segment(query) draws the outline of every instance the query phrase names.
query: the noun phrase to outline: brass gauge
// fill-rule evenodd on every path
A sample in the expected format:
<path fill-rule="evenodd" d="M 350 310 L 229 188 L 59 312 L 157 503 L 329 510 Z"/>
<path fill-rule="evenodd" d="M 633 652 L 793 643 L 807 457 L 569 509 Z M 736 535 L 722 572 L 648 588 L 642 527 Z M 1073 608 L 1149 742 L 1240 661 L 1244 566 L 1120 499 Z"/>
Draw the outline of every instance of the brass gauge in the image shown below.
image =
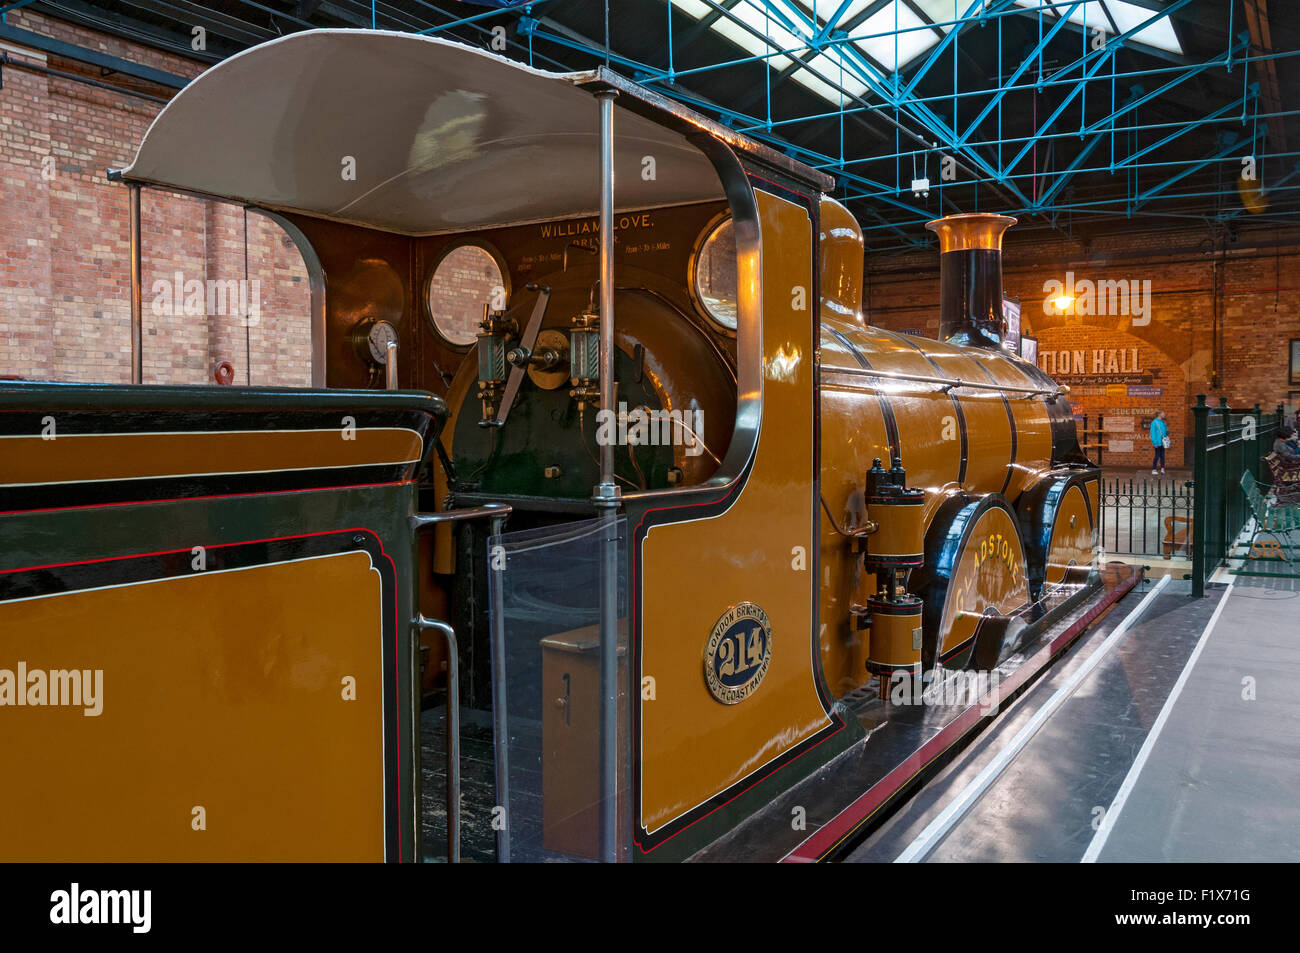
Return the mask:
<path fill-rule="evenodd" d="M 533 358 L 527 372 L 533 383 L 541 389 L 554 390 L 568 383 L 570 373 L 568 364 L 569 344 L 566 334 L 561 330 L 552 328 L 543 330 L 539 334 L 533 354 Z"/>
<path fill-rule="evenodd" d="M 388 359 L 388 344 L 398 342 L 398 331 L 389 321 L 375 320 L 359 325 L 354 334 L 354 342 L 361 357 L 369 363 L 380 366 L 385 366 Z"/>

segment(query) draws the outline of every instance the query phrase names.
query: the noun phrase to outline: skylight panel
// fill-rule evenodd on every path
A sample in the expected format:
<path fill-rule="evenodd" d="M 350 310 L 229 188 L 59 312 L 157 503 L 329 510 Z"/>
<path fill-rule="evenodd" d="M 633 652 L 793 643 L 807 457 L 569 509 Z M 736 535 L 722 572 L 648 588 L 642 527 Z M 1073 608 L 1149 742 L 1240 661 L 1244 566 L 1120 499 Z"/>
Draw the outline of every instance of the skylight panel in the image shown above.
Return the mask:
<path fill-rule="evenodd" d="M 1068 21 L 1088 29 L 1099 29 L 1108 33 L 1112 32 L 1110 23 L 1101 9 L 1101 3 L 1092 0 L 1072 10 L 1068 4 L 1069 0 L 1016 0 L 1016 5 L 1033 9 L 1045 7 L 1044 12 L 1050 18 L 1056 18 L 1069 9 Z M 1059 4 L 1054 7 L 1049 4 Z"/>
<path fill-rule="evenodd" d="M 777 47 L 763 39 L 755 36 L 743 26 L 724 17 L 718 19 L 711 28 L 742 49 L 756 56 L 768 56 L 766 62 L 774 69 L 781 70 L 790 65 L 790 59 L 783 55 L 770 55 Z"/>
<path fill-rule="evenodd" d="M 824 52 L 807 59 L 809 66 L 822 76 L 829 79 L 852 96 L 862 96 L 868 89 L 867 84 L 859 79 L 851 67 L 847 66 L 839 53 L 835 51 Z"/>
<path fill-rule="evenodd" d="M 754 30 L 767 37 L 771 44 L 778 49 L 801 51 L 807 42 L 786 29 L 779 20 L 772 16 L 765 10 L 760 10 L 751 5 L 751 0 L 746 0 L 731 9 L 733 15 Z"/>
<path fill-rule="evenodd" d="M 1171 21 L 1165 17 L 1134 34 L 1132 39 L 1145 44 L 1176 53 L 1183 53 Z M 1121 32 L 1126 32 L 1150 18 L 1155 11 L 1119 0 L 1106 0 L 1105 5 Z"/>
<path fill-rule="evenodd" d="M 1110 23 L 1102 9 L 1102 4 L 1098 2 L 1087 2 L 1072 10 L 1068 17 L 1068 21 L 1089 29 L 1099 29 L 1105 32 L 1110 32 Z M 1066 9 L 1057 7 L 1058 11 Z"/>
<path fill-rule="evenodd" d="M 975 4 L 976 0 L 913 0 L 913 4 L 922 10 L 935 26 L 945 34 L 953 29 L 952 22 L 958 20 Z"/>
<path fill-rule="evenodd" d="M 712 8 L 702 0 L 669 0 L 674 6 L 696 19 L 700 19 L 712 11 Z"/>
<path fill-rule="evenodd" d="M 897 71 L 900 65 L 904 65 L 939 41 L 932 29 L 918 29 L 926 26 L 926 22 L 899 0 L 895 0 L 892 4 L 869 17 L 851 31 L 854 37 L 888 34 L 858 41 L 854 44 L 891 72 Z"/>
<path fill-rule="evenodd" d="M 875 0 L 852 0 L 840 15 L 837 22 L 837 28 L 841 28 L 873 3 Z M 840 0 L 817 0 L 816 11 L 818 21 L 824 25 L 840 6 Z M 803 5 L 810 8 L 812 5 L 810 0 L 803 0 Z"/>
<path fill-rule="evenodd" d="M 1134 28 L 1158 12 L 1123 0 L 1092 0 L 1073 11 L 1067 19 L 1089 30 L 1098 29 L 1113 35 L 1114 29 L 1102 10 L 1108 12 L 1121 33 Z M 1129 38 L 1142 44 L 1179 53 L 1183 52 L 1169 18 L 1161 18 Z M 1045 5 L 1049 0 L 1015 0 L 1018 6 L 1036 9 Z M 1057 7 L 1043 10 L 1048 16 L 1055 17 L 1068 7 Z M 1063 0 L 1052 0 L 1059 4 Z"/>
<path fill-rule="evenodd" d="M 841 7 L 836 0 L 819 0 L 815 18 L 809 0 L 770 0 L 772 7 L 760 0 L 741 0 L 724 15 L 713 18 L 710 28 L 750 55 L 763 58 L 771 68 L 780 72 L 794 67 L 789 77 L 833 104 L 842 105 L 850 98 L 863 96 L 870 88 L 863 75 L 872 76 L 879 70 L 847 49 L 847 40 L 813 51 L 812 39 Z M 935 32 L 924 28 L 927 22 L 898 0 L 851 29 L 851 35 L 889 34 L 853 44 L 859 52 L 866 53 L 889 72 L 938 42 Z M 697 20 L 717 12 L 701 0 L 669 0 L 674 6 Z M 840 12 L 836 29 L 841 29 L 873 4 L 876 0 L 851 0 Z M 900 29 L 920 28 L 894 39 L 895 23 Z M 809 68 L 799 68 L 799 60 L 806 61 Z"/>
<path fill-rule="evenodd" d="M 835 105 L 841 106 L 848 102 L 848 97 L 843 91 L 823 81 L 806 70 L 800 69 L 791 75 L 791 79 Z"/>

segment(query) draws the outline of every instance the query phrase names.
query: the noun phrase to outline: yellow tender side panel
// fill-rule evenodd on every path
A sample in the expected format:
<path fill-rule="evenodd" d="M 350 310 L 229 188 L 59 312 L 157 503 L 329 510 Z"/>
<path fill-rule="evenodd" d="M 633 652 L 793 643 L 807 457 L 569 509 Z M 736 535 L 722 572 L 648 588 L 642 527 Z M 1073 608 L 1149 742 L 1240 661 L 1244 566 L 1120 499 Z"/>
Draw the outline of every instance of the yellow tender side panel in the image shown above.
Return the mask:
<path fill-rule="evenodd" d="M 102 671 L 102 712 L 88 717 L 81 706 L 0 706 L 6 781 L 0 791 L 0 855 L 6 860 L 383 860 L 384 849 L 380 577 L 361 552 L 0 603 L 0 669 Z M 344 700 L 343 679 L 355 678 L 355 700 Z M 197 830 L 195 808 L 201 806 L 207 829 Z"/>
<path fill-rule="evenodd" d="M 714 518 L 654 527 L 643 544 L 644 600 L 642 674 L 656 679 L 656 701 L 641 701 L 642 825 L 651 833 L 748 776 L 831 723 L 815 689 L 811 625 L 815 584 L 812 572 L 814 510 L 812 441 L 815 303 L 808 299 L 812 275 L 811 222 L 805 209 L 761 191 L 757 193 L 762 228 L 764 393 L 760 439 L 749 479 L 730 510 Z M 704 653 L 713 626 L 729 607 L 747 600 L 759 604 L 771 617 L 772 661 L 763 681 L 749 698 L 735 705 L 720 704 L 709 692 L 703 672 Z M 792 289 L 803 286 L 806 310 L 794 311 Z M 803 547 L 805 569 L 792 568 L 795 546 Z"/>
<path fill-rule="evenodd" d="M 55 440 L 34 436 L 0 438 L 0 484 L 22 485 L 234 473 L 245 473 L 419 462 L 424 448 L 419 433 L 405 428 L 354 428 L 346 433 L 342 424 L 338 430 L 200 432 L 174 433 L 61 434 Z"/>

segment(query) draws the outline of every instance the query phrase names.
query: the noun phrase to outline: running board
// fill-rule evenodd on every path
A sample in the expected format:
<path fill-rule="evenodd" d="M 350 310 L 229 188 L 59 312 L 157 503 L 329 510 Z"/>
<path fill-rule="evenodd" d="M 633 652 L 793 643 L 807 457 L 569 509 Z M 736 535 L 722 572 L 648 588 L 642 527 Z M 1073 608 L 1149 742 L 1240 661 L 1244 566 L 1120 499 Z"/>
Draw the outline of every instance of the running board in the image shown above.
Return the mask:
<path fill-rule="evenodd" d="M 859 716 L 867 736 L 773 800 L 759 812 L 690 859 L 707 862 L 814 862 L 833 858 L 858 839 L 891 808 L 916 789 L 948 750 L 997 712 L 997 706 L 1026 685 L 1143 577 L 1139 568 L 1111 562 L 1094 584 L 1062 597 L 1034 622 L 1039 634 L 1028 647 L 1016 653 L 989 673 L 957 673 L 966 676 L 984 675 L 996 680 L 994 699 L 981 691 L 973 701 L 964 698 L 960 704 L 934 704 L 918 695 L 896 699 L 865 699 L 846 714 Z M 791 817 L 805 817 L 807 830 L 792 830 Z"/>

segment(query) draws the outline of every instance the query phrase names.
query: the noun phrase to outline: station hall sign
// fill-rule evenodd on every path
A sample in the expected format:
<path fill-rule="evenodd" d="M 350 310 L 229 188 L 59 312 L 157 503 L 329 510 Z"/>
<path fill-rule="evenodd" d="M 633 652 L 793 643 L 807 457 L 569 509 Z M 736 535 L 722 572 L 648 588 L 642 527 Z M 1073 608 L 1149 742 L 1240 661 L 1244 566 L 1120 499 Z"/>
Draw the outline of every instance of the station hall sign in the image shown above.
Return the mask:
<path fill-rule="evenodd" d="M 1140 347 L 1065 349 L 1043 351 L 1039 356 L 1039 367 L 1052 378 L 1072 377 L 1084 378 L 1097 383 L 1127 383 L 1150 384 L 1152 379 L 1150 374 L 1144 370 Z"/>

